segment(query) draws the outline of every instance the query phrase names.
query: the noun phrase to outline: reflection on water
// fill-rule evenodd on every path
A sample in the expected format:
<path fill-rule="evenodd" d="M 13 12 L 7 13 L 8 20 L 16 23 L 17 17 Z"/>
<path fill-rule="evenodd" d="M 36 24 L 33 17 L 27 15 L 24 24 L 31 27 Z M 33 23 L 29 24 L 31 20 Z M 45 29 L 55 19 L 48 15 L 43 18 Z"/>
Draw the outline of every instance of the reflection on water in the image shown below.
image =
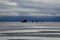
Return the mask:
<path fill-rule="evenodd" d="M 5 22 L 2 23 L 1 21 L 0 26 L 0 40 L 59 40 L 60 38 L 60 23 L 59 22 L 55 23 L 57 22 L 51 23 L 52 22 L 48 23 L 49 22 L 43 23 L 27 23 L 13 22 L 7 22 L 3 23 Z"/>
<path fill-rule="evenodd" d="M 8 30 L 15 30 L 13 29 L 17 30 L 20 29 L 24 28 L 22 29 L 27 28 L 56 28 L 60 29 L 60 23 L 58 22 L 50 23 L 52 22 L 48 23 L 50 22 L 42 23 L 43 22 L 39 23 L 26 23 L 14 22 L 0 22 L 0 31 Z M 3 29 L 4 29 L 5 30 L 3 30 Z"/>
<path fill-rule="evenodd" d="M 31 39 L 7 39 L 10 40 L 33 40 Z"/>

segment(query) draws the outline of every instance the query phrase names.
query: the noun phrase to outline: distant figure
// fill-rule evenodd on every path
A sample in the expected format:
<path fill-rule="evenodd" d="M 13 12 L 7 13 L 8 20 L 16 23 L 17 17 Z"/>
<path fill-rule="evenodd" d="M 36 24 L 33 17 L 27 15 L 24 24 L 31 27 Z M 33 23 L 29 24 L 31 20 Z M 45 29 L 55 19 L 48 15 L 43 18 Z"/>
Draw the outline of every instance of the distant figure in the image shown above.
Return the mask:
<path fill-rule="evenodd" d="M 28 20 L 23 20 L 20 22 L 22 22 L 26 23 L 27 21 Z"/>
<path fill-rule="evenodd" d="M 30 21 L 33 22 L 33 21 L 34 20 Z"/>

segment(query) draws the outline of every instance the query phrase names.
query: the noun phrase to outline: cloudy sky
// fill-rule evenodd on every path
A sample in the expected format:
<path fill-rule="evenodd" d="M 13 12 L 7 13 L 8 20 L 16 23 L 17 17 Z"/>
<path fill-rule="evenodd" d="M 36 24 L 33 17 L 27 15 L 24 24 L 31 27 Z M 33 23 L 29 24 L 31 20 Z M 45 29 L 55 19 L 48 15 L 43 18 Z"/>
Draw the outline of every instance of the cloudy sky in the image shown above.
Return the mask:
<path fill-rule="evenodd" d="M 0 16 L 60 16 L 60 0 L 0 0 Z"/>

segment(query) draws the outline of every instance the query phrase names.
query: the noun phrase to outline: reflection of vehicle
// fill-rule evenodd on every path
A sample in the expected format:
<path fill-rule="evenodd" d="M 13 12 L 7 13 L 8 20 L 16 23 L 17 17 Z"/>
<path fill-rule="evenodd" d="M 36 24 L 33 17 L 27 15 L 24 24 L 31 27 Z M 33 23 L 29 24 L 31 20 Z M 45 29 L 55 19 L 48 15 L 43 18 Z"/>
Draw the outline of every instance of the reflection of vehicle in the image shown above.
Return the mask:
<path fill-rule="evenodd" d="M 3 16 L 1 17 L 0 15 L 0 22 L 60 22 L 60 16 Z"/>

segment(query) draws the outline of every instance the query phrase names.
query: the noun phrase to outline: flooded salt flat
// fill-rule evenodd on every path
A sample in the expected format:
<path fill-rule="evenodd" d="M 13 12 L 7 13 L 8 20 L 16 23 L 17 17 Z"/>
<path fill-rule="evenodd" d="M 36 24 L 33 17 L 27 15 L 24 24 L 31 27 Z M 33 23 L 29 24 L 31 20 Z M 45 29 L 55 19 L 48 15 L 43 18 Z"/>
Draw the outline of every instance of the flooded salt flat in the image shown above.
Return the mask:
<path fill-rule="evenodd" d="M 0 37 L 0 40 L 7 40 L 12 39 L 19 40 L 17 39 L 24 40 L 60 40 L 60 38 L 55 38 L 43 37 Z"/>
<path fill-rule="evenodd" d="M 0 22 L 0 30 L 3 31 L 2 29 L 7 30 L 12 29 L 10 30 L 15 29 L 16 30 L 24 28 L 58 28 L 59 30 L 60 26 L 60 23 L 58 22 L 46 22 L 42 23 L 44 22 L 36 23 L 26 23 L 14 22 Z"/>
<path fill-rule="evenodd" d="M 58 22 L 48 22 L 34 23 L 27 23 L 13 22 L 0 22 L 0 40 L 60 40 L 60 23 Z"/>

